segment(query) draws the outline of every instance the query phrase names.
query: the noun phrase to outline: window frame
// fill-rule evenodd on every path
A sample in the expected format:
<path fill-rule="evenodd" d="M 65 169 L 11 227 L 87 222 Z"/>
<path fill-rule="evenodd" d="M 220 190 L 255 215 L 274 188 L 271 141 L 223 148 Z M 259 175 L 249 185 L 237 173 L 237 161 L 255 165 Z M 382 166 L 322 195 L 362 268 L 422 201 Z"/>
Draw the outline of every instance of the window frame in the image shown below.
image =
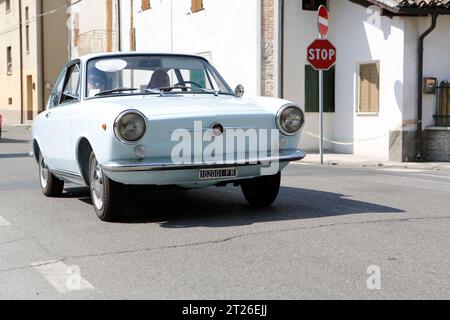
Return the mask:
<path fill-rule="evenodd" d="M 61 97 L 63 89 L 62 87 L 62 89 L 58 96 L 58 100 L 57 104 L 54 104 L 52 100 L 54 97 L 60 85 L 63 85 L 64 79 L 65 81 L 67 71 L 67 67 L 64 67 L 60 73 L 57 79 L 50 95 L 49 100 L 47 104 L 47 109 L 52 109 L 56 108 L 60 106 Z"/>
<path fill-rule="evenodd" d="M 13 72 L 12 54 L 12 46 L 7 46 L 6 49 L 6 60 L 7 58 L 6 69 L 7 69 L 6 72 L 7 76 L 12 76 Z"/>
<path fill-rule="evenodd" d="M 320 87 L 319 80 L 319 71 L 314 69 L 311 65 L 305 63 L 304 74 L 304 102 L 305 112 L 310 113 L 320 113 L 319 97 Z M 328 114 L 332 114 L 336 113 L 336 67 L 334 66 L 327 70 L 323 70 L 324 89 L 323 93 L 324 113 Z M 315 74 L 313 78 L 315 82 L 308 85 L 315 86 L 314 90 L 315 96 L 311 98 L 307 89 L 308 83 L 308 72 L 314 72 Z M 311 107 L 308 102 L 313 101 L 317 101 Z M 329 92 L 331 85 L 332 92 Z M 327 82 L 332 81 L 332 85 Z M 331 102 L 328 105 L 327 102 Z"/>
<path fill-rule="evenodd" d="M 5 3 L 5 13 L 8 14 L 12 12 L 11 0 L 6 0 Z"/>
<path fill-rule="evenodd" d="M 321 5 L 325 5 L 328 9 L 328 1 L 326 0 L 308 0 L 310 1 L 319 2 L 319 3 L 312 5 L 311 3 L 307 5 L 305 2 L 305 0 L 302 0 L 302 10 L 305 11 L 309 11 L 316 12 L 319 8 Z M 324 2 L 325 3 L 320 3 L 320 2 Z M 308 6 L 311 5 L 311 7 Z"/>
<path fill-rule="evenodd" d="M 371 60 L 369 61 L 362 61 L 357 63 L 356 70 L 356 85 L 357 87 L 355 91 L 357 95 L 356 100 L 356 114 L 362 116 L 378 116 L 380 112 L 381 107 L 381 103 L 380 99 L 381 95 L 381 65 L 380 60 Z M 378 111 L 361 111 L 361 66 L 366 65 L 370 65 L 372 64 L 377 65 L 379 73 L 378 78 Z"/>
<path fill-rule="evenodd" d="M 205 10 L 203 0 L 191 0 L 191 12 L 194 13 L 200 12 Z"/>
<path fill-rule="evenodd" d="M 80 102 L 81 100 L 81 83 L 82 79 L 81 66 L 79 62 L 76 62 L 71 64 L 66 67 L 66 73 L 64 77 L 64 81 L 61 94 L 59 101 L 59 106 Z M 72 68 L 73 68 L 77 66 L 78 70 L 79 76 L 77 84 L 77 89 L 76 89 L 78 96 L 74 96 L 65 94 L 64 92 L 66 88 L 73 73 Z M 62 102 L 63 95 L 72 98 L 71 100 L 66 101 Z"/>
<path fill-rule="evenodd" d="M 90 100 L 107 98 L 110 97 L 136 96 L 143 95 L 143 93 L 123 93 L 111 95 L 97 96 L 93 96 L 89 97 L 88 83 L 87 79 L 89 70 L 90 63 L 96 60 L 101 59 L 111 59 L 127 57 L 165 57 L 163 56 L 172 57 L 180 57 L 189 58 L 200 59 L 210 74 L 209 76 L 213 76 L 214 81 L 220 86 L 219 82 L 221 82 L 223 87 L 219 89 L 225 89 L 226 91 L 219 93 L 223 95 L 234 96 L 234 92 L 226 81 L 218 71 L 206 58 L 199 56 L 195 55 L 175 54 L 164 54 L 142 53 L 127 53 L 125 54 L 120 53 L 104 56 L 98 56 L 90 58 L 83 63 L 82 96 L 82 101 L 86 101 Z M 204 94 L 199 92 L 194 93 L 197 94 Z"/>
<path fill-rule="evenodd" d="M 141 0 L 141 9 L 143 12 L 149 10 L 153 9 L 152 8 L 150 0 Z"/>

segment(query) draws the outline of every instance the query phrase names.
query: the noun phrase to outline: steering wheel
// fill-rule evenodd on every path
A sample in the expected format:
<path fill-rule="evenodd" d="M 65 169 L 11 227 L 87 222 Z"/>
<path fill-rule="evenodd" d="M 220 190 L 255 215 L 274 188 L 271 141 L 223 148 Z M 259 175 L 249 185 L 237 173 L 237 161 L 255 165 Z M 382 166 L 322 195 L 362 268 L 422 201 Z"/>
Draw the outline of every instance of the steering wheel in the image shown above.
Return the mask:
<path fill-rule="evenodd" d="M 191 81 L 183 81 L 185 82 L 180 82 L 174 85 L 173 86 L 173 87 L 182 86 L 187 85 L 185 84 L 190 84 L 195 86 L 199 88 L 204 88 L 201 85 L 195 82 Z"/>

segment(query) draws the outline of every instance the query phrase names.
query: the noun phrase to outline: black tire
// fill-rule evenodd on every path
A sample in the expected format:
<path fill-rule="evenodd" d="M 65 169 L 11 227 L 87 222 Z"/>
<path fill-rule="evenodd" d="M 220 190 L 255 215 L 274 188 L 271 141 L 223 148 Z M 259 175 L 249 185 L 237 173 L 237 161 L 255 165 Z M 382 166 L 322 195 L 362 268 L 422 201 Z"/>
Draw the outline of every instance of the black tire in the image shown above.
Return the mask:
<path fill-rule="evenodd" d="M 93 205 L 96 213 L 99 219 L 106 222 L 117 222 L 123 217 L 123 192 L 124 188 L 123 185 L 109 179 L 99 167 L 94 153 L 92 151 L 89 161 L 89 184 Z"/>
<path fill-rule="evenodd" d="M 54 176 L 52 172 L 48 168 L 43 157 L 42 152 L 39 155 L 39 178 L 41 189 L 44 195 L 48 197 L 59 197 L 62 195 L 64 188 L 64 181 L 60 180 Z"/>
<path fill-rule="evenodd" d="M 276 200 L 278 196 L 280 190 L 281 182 L 281 173 L 272 176 L 268 176 L 260 177 L 245 181 L 241 185 L 242 191 L 247 201 L 253 206 L 266 207 L 272 205 Z"/>

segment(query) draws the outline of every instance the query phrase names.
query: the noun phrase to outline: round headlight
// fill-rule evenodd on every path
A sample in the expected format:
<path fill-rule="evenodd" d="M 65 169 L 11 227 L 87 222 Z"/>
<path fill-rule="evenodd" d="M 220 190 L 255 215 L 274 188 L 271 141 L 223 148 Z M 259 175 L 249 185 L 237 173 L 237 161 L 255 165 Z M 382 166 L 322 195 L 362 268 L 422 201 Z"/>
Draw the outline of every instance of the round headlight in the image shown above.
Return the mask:
<path fill-rule="evenodd" d="M 129 144 L 130 143 L 137 143 L 145 135 L 147 128 L 147 121 L 144 115 L 138 111 L 134 110 L 126 111 L 119 115 L 115 122 L 115 135 L 121 142 Z"/>
<path fill-rule="evenodd" d="M 291 105 L 289 105 L 282 108 L 279 112 L 277 116 L 277 122 L 278 128 L 283 134 L 288 135 L 295 135 L 303 126 L 305 121 L 305 117 L 303 111 L 298 107 Z"/>

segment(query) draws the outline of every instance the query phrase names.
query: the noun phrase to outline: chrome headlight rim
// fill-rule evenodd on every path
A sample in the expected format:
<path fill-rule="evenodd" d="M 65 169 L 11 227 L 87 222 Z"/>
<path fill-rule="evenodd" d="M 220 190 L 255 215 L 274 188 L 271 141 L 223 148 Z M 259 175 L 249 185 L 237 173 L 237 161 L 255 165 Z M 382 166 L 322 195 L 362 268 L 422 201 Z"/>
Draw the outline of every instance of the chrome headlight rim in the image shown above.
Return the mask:
<path fill-rule="evenodd" d="M 114 133 L 117 139 L 122 143 L 128 145 L 137 145 L 144 137 L 147 132 L 148 128 L 147 119 L 145 115 L 141 112 L 137 110 L 133 109 L 131 109 L 123 112 L 119 114 L 114 123 Z M 134 141 L 128 140 L 121 136 L 120 132 L 119 131 L 119 124 L 122 118 L 130 114 L 135 114 L 139 116 L 143 119 L 144 125 L 144 130 L 140 138 Z"/>
<path fill-rule="evenodd" d="M 284 135 L 289 136 L 294 136 L 298 134 L 303 127 L 305 123 L 305 114 L 301 108 L 294 104 L 286 104 L 281 108 L 277 114 L 276 119 L 276 123 L 277 127 Z M 298 129 L 294 132 L 289 132 L 285 129 L 281 123 L 281 117 L 284 112 L 288 109 L 291 109 L 289 108 L 294 108 L 298 110 L 302 116 L 302 120 L 301 124 Z"/>

